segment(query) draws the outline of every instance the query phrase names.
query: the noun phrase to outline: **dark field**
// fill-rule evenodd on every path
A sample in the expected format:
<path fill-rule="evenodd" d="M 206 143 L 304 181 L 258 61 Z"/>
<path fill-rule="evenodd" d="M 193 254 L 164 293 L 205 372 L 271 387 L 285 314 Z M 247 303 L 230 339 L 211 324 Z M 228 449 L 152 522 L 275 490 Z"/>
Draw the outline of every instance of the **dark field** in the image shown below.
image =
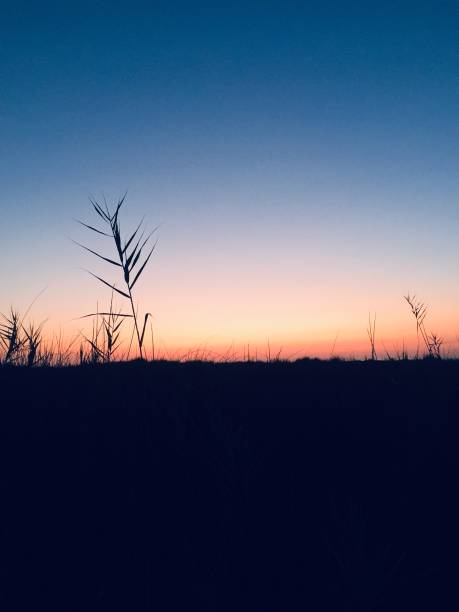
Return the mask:
<path fill-rule="evenodd" d="M 53 369 L 0 368 L 1 496 L 1 610 L 90 611 L 102 610 L 235 612 L 358 611 L 459 610 L 459 362 L 426 360 L 391 362 L 322 362 L 217 364 L 133 363 Z"/>

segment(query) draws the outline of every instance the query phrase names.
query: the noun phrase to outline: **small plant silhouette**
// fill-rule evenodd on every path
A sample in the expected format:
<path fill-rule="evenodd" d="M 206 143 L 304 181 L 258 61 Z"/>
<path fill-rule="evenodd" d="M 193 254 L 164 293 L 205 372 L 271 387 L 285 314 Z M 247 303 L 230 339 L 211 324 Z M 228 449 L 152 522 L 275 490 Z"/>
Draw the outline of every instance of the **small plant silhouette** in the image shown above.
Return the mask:
<path fill-rule="evenodd" d="M 86 315 L 80 318 L 93 318 L 92 334 L 91 339 L 84 335 L 83 337 L 90 349 L 85 351 L 84 346 L 80 345 L 80 364 L 87 363 L 97 363 L 101 362 L 108 363 L 112 361 L 116 352 L 120 345 L 120 338 L 121 328 L 125 318 L 132 318 L 133 315 L 123 313 L 114 310 L 113 303 L 113 293 L 112 293 L 109 312 L 97 312 Z"/>
<path fill-rule="evenodd" d="M 16 363 L 20 356 L 25 343 L 25 340 L 21 333 L 22 324 L 19 312 L 11 308 L 9 315 L 2 315 L 3 319 L 3 323 L 0 324 L 0 341 L 4 350 L 3 362 L 7 364 Z"/>
<path fill-rule="evenodd" d="M 429 334 L 425 326 L 425 321 L 427 314 L 427 306 L 423 303 L 417 300 L 416 295 L 410 296 L 411 295 L 404 296 L 404 298 L 410 307 L 412 313 L 416 320 L 417 340 L 417 347 L 416 358 L 419 358 L 419 343 L 420 345 L 419 335 L 422 339 L 428 352 L 428 356 L 434 358 L 441 359 L 441 348 L 443 344 L 443 339 L 436 334 L 432 332 Z"/>
<path fill-rule="evenodd" d="M 102 205 L 90 198 L 94 210 L 107 227 L 108 231 L 104 231 L 78 220 L 83 226 L 96 233 L 113 239 L 115 246 L 117 259 L 107 258 L 96 251 L 78 243 L 81 247 L 113 266 L 121 268 L 123 279 L 125 285 L 124 290 L 117 287 L 115 282 L 111 283 L 89 271 L 91 275 L 129 301 L 132 313 L 131 315 L 124 315 L 118 314 L 117 317 L 124 317 L 129 316 L 133 318 L 140 358 L 144 358 L 143 345 L 147 321 L 151 313 L 145 313 L 142 329 L 140 327 L 137 310 L 134 302 L 133 289 L 139 279 L 156 247 L 157 241 L 150 248 L 147 255 L 142 259 L 142 252 L 158 227 L 154 228 L 144 239 L 145 232 L 142 228 L 144 219 L 142 218 L 136 229 L 127 240 L 123 240 L 120 227 L 119 212 L 126 198 L 126 194 L 117 202 L 114 212 L 111 212 L 106 202 Z M 117 322 L 110 319 L 110 313 L 105 313 L 109 318 L 103 322 L 104 327 L 107 323 L 112 334 L 112 340 L 118 329 Z"/>
<path fill-rule="evenodd" d="M 42 361 L 44 355 L 40 355 L 40 347 L 43 341 L 42 334 L 43 323 L 37 326 L 33 323 L 29 323 L 26 329 L 23 325 L 23 330 L 25 337 L 24 343 L 26 348 L 25 362 L 28 367 L 36 365 Z"/>
<path fill-rule="evenodd" d="M 376 339 L 376 314 L 374 314 L 373 322 L 371 319 L 371 315 L 369 313 L 367 333 L 370 341 L 371 349 L 371 360 L 377 360 L 377 355 L 375 343 Z"/>
<path fill-rule="evenodd" d="M 43 339 L 42 332 L 44 321 L 39 326 L 31 322 L 26 326 L 24 323 L 24 319 L 17 310 L 11 308 L 8 316 L 2 314 L 3 321 L 0 325 L 0 345 L 3 355 L 0 361 L 6 364 L 15 365 L 24 365 L 31 367 L 40 364 L 44 359 L 44 355 L 41 349 Z"/>

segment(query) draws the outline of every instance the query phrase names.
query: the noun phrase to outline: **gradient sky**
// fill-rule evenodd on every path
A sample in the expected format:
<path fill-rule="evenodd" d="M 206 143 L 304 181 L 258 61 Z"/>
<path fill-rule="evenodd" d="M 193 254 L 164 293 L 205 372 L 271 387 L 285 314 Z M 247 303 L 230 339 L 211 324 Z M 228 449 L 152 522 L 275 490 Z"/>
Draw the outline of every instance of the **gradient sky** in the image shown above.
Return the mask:
<path fill-rule="evenodd" d="M 137 289 L 141 309 L 153 312 L 158 345 L 169 350 L 200 346 L 220 348 L 231 345 L 283 346 L 285 353 L 328 354 L 336 336 L 336 353 L 367 351 L 365 330 L 369 311 L 377 313 L 378 340 L 390 349 L 413 336 L 413 323 L 402 295 L 413 291 L 430 306 L 429 325 L 453 346 L 459 330 L 458 36 L 459 14 L 456 2 L 264 2 L 3 2 L 0 26 L 0 226 L 0 313 L 14 305 L 23 310 L 45 286 L 31 313 L 38 320 L 46 318 L 49 333 L 60 328 L 68 335 L 83 324 L 72 319 L 107 304 L 110 294 L 80 268 L 112 273 L 72 244 L 70 237 L 98 247 L 97 236 L 87 235 L 72 219 L 95 222 L 87 197 L 115 199 L 129 189 L 123 225 L 133 225 L 144 212 L 151 227 L 161 222 L 158 249 Z"/>

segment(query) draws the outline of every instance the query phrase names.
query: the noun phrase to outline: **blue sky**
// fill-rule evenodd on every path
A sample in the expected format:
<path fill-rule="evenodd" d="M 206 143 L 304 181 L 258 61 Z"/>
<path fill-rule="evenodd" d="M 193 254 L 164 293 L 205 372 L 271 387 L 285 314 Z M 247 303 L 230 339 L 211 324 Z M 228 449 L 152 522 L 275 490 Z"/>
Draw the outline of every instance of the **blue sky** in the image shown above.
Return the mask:
<path fill-rule="evenodd" d="M 270 337 L 292 343 L 328 341 L 341 328 L 350 341 L 364 335 L 367 312 L 377 310 L 386 334 L 399 337 L 405 322 L 401 293 L 416 290 L 437 314 L 436 326 L 447 328 L 453 336 L 458 304 L 459 220 L 457 167 L 458 157 L 458 10 L 454 2 L 319 3 L 291 2 L 201 3 L 197 2 L 63 3 L 13 3 L 3 7 L 0 29 L 0 155 L 2 242 L 0 248 L 1 312 L 14 302 L 23 308 L 43 286 L 48 287 L 37 305 L 37 316 L 49 316 L 51 325 L 70 326 L 70 321 L 107 295 L 78 269 L 92 265 L 68 239 L 84 239 L 72 218 L 91 219 L 87 196 L 115 198 L 128 189 L 127 225 L 145 212 L 151 224 L 162 223 L 158 252 L 138 298 L 155 312 L 158 332 L 172 346 L 214 339 L 222 343 Z"/>

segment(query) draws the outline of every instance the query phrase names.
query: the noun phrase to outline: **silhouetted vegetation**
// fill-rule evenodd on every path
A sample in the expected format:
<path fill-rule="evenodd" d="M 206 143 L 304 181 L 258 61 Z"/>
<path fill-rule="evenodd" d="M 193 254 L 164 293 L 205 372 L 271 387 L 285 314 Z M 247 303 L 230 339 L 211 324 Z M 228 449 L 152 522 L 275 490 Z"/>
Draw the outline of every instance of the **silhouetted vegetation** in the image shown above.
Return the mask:
<path fill-rule="evenodd" d="M 0 365 L 2 456 L 2 554 L 1 597 L 3 610 L 176 610 L 269 612 L 311 610 L 451 611 L 459 609 L 457 586 L 459 538 L 459 362 L 451 360 L 315 361 L 222 364 L 208 363 L 135 362 L 65 368 L 22 368 Z"/>
<path fill-rule="evenodd" d="M 137 340 L 140 357 L 144 357 L 143 345 L 144 341 L 146 326 L 150 313 L 145 314 L 142 328 L 140 328 L 137 309 L 134 302 L 133 289 L 145 268 L 156 246 L 156 241 L 142 260 L 142 253 L 157 228 L 155 228 L 144 238 L 145 232 L 142 228 L 143 218 L 132 234 L 125 241 L 122 236 L 119 214 L 126 197 L 126 193 L 118 202 L 112 213 L 105 201 L 103 205 L 94 200 L 90 200 L 94 210 L 108 228 L 108 233 L 98 228 L 80 221 L 79 223 L 93 232 L 113 239 L 116 251 L 117 260 L 105 256 L 83 245 L 80 246 L 100 259 L 116 267 L 121 268 L 125 288 L 123 290 L 116 286 L 116 282 L 110 283 L 99 276 L 90 272 L 91 275 L 129 301 L 132 315 L 117 313 L 117 322 L 121 326 L 121 318 L 132 317 Z M 110 343 L 110 335 L 107 325 L 110 321 L 113 313 L 111 305 L 110 312 L 105 315 L 109 318 L 104 321 L 104 327 L 107 333 L 107 342 Z M 116 328 L 116 323 L 112 322 Z"/>
<path fill-rule="evenodd" d="M 428 332 L 425 326 L 425 321 L 427 314 L 427 306 L 423 303 L 417 300 L 415 295 L 411 297 L 409 293 L 405 298 L 416 321 L 416 330 L 418 339 L 416 357 L 419 357 L 420 345 L 420 337 L 421 337 L 427 351 L 428 356 L 440 359 L 441 357 L 441 350 L 443 343 L 443 339 L 433 332 Z"/>

